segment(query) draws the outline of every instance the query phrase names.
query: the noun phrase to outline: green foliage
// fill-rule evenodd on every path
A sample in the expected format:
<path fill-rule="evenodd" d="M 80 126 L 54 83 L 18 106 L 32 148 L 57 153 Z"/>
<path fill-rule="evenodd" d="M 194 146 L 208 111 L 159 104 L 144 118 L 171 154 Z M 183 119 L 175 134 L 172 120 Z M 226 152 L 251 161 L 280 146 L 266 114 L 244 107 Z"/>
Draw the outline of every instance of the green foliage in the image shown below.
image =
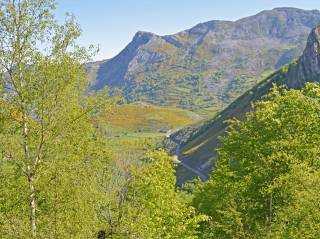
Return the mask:
<path fill-rule="evenodd" d="M 162 151 L 154 151 L 147 154 L 146 162 L 134 165 L 133 161 L 125 162 L 122 160 L 112 167 L 112 170 L 118 177 L 113 176 L 104 178 L 101 182 L 106 191 L 105 197 L 101 199 L 101 204 L 100 208 L 101 216 L 106 225 L 104 230 L 110 238 L 197 238 L 197 229 L 199 221 L 205 220 L 205 217 L 196 215 L 195 209 L 187 204 L 183 196 L 176 190 L 175 186 L 176 182 L 171 158 Z M 103 175 L 113 175 L 109 171 Z"/>
<path fill-rule="evenodd" d="M 106 234 L 110 238 L 197 238 L 198 221 L 203 220 L 176 190 L 176 182 L 171 158 L 162 151 L 149 153 L 146 159 L 138 160 L 143 150 L 147 147 L 145 143 L 132 142 L 127 145 L 130 149 L 128 154 L 112 152 L 116 160 L 110 160 L 111 155 L 109 141 L 103 138 L 103 127 L 97 119 L 106 115 L 104 111 L 110 111 L 111 101 L 105 98 L 106 92 L 90 94 L 87 89 L 88 81 L 83 63 L 88 61 L 90 55 L 87 50 L 76 45 L 75 41 L 80 34 L 80 30 L 73 17 L 68 17 L 64 25 L 57 25 L 52 14 L 55 4 L 54 0 L 42 0 L 20 1 L 7 0 L 1 2 L 0 27 L 0 71 L 1 75 L 0 102 L 0 222 L 1 238 L 92 238 Z M 190 120 L 182 114 L 179 124 L 183 124 L 185 119 Z M 117 151 L 123 151 L 126 145 L 120 145 Z M 172 117 L 178 113 L 171 112 Z"/>
<path fill-rule="evenodd" d="M 96 182 L 96 171 L 107 157 L 105 150 L 100 150 L 105 146 L 101 140 L 96 137 L 90 120 L 100 107 L 107 108 L 109 101 L 95 95 L 85 96 L 85 92 L 88 80 L 83 65 L 90 57 L 88 50 L 76 46 L 75 41 L 80 34 L 80 30 L 73 17 L 67 17 L 65 25 L 57 25 L 52 14 L 56 2 L 49 0 L 15 1 L 7 0 L 1 2 L 0 27 L 0 93 L 0 181 L 0 224 L 1 238 L 92 238 L 95 233 L 98 220 L 95 210 L 94 196 L 98 193 Z"/>
<path fill-rule="evenodd" d="M 320 115 L 320 86 L 315 84 L 307 84 L 303 90 L 286 90 L 275 88 L 267 97 L 268 101 L 261 101 L 255 104 L 253 112 L 247 113 L 246 122 L 236 120 L 232 121 L 228 129 L 228 136 L 223 139 L 224 145 L 219 151 L 219 158 L 214 173 L 208 182 L 198 187 L 194 200 L 194 204 L 200 211 L 211 217 L 210 222 L 203 225 L 203 238 L 318 238 L 319 219 L 318 195 L 320 166 L 319 162 L 320 150 L 318 146 L 320 142 L 320 128 L 318 123 Z"/>

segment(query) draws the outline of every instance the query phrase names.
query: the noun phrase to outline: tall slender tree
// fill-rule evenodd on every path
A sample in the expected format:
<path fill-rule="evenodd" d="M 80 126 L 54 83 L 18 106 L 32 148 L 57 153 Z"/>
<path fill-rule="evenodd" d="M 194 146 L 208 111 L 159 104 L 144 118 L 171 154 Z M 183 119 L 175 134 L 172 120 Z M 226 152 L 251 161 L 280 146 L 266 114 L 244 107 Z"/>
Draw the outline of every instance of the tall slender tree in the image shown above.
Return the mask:
<path fill-rule="evenodd" d="M 88 50 L 77 45 L 75 41 L 79 37 L 81 32 L 73 16 L 66 16 L 65 24 L 59 25 L 55 19 L 53 13 L 55 6 L 55 0 L 1 0 L 0 5 L 0 140 L 0 177 L 2 181 L 0 187 L 0 230 L 3 238 L 55 238 L 60 237 L 87 238 L 94 233 L 96 223 L 92 198 L 95 191 L 95 184 L 94 169 L 98 159 L 103 151 L 96 154 L 94 148 L 97 144 L 93 128 L 89 121 L 91 114 L 96 113 L 97 101 L 84 93 L 87 86 L 87 78 L 83 63 L 87 62 L 91 56 Z"/>

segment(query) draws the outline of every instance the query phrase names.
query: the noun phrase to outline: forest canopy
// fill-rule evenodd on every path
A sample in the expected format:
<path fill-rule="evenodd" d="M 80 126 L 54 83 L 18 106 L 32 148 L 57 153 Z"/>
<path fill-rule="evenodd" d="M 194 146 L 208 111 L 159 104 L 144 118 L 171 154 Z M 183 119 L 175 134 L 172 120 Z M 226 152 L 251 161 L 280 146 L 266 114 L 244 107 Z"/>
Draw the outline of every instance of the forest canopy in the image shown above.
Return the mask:
<path fill-rule="evenodd" d="M 227 136 L 223 138 L 223 146 L 219 151 L 218 161 L 210 180 L 202 185 L 196 190 L 193 204 L 200 212 L 205 213 L 212 219 L 208 222 L 202 225 L 203 233 L 203 238 L 317 238 L 319 230 L 319 215 L 320 211 L 318 206 L 319 198 L 319 162 L 320 150 L 318 146 L 320 142 L 320 88 L 318 84 L 309 83 L 301 90 L 288 90 L 276 87 L 261 101 L 254 104 L 253 111 L 248 113 L 245 121 L 234 120 L 230 122 Z"/>

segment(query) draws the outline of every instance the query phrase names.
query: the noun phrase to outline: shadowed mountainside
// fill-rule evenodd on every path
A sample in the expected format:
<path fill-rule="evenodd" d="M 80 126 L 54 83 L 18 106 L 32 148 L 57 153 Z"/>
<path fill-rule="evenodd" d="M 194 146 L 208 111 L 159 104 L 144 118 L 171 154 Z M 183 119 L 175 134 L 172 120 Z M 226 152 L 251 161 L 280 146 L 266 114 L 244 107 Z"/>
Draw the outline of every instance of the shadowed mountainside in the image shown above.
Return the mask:
<path fill-rule="evenodd" d="M 219 136 L 223 135 L 226 127 L 226 120 L 234 118 L 243 119 L 246 112 L 250 110 L 252 101 L 260 100 L 262 96 L 269 92 L 273 84 L 280 85 L 287 85 L 288 88 L 301 88 L 307 82 L 320 82 L 320 26 L 316 26 L 311 32 L 308 38 L 306 47 L 301 57 L 289 65 L 283 67 L 268 77 L 259 84 L 241 96 L 231 104 L 216 117 L 199 126 L 189 127 L 177 132 L 173 137 L 182 144 L 180 160 L 206 174 L 210 172 L 216 156 L 215 150 L 219 144 Z M 184 167 L 178 167 L 178 182 L 183 182 L 196 176 L 185 172 Z"/>

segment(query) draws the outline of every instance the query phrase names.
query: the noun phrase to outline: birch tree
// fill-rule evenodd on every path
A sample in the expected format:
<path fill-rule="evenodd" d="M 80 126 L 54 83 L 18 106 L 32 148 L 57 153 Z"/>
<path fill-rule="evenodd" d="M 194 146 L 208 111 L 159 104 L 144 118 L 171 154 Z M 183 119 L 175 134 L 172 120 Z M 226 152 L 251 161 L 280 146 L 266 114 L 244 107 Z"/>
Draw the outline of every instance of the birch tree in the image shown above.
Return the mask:
<path fill-rule="evenodd" d="M 95 191 L 95 181 L 94 170 L 98 156 L 94 149 L 98 145 L 94 136 L 94 130 L 89 121 L 92 113 L 96 113 L 97 103 L 94 97 L 86 96 L 84 92 L 88 82 L 83 64 L 89 60 L 90 55 L 86 49 L 78 46 L 75 42 L 82 32 L 72 16 L 66 16 L 65 24 L 59 25 L 54 17 L 55 2 L 51 0 L 0 0 L 0 116 L 0 192 L 0 230 L 3 238 L 89 238 L 95 231 L 95 220 L 93 199 Z"/>

